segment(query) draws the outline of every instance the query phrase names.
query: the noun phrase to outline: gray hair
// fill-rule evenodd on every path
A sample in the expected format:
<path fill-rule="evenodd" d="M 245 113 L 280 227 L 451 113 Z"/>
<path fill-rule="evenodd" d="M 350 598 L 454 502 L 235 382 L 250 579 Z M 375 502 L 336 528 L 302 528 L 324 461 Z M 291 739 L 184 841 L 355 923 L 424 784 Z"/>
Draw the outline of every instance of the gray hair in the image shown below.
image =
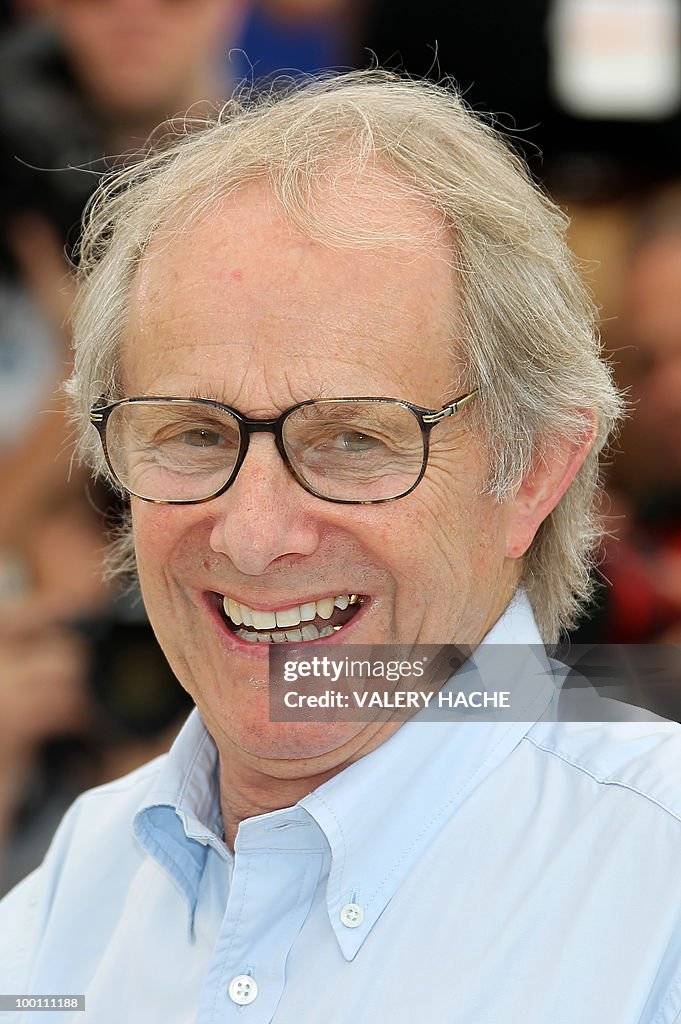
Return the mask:
<path fill-rule="evenodd" d="M 597 439 L 570 488 L 542 525 L 524 559 L 523 579 L 546 643 L 556 641 L 562 629 L 574 624 L 590 593 L 592 553 L 601 531 L 595 508 L 598 479 L 598 455 L 621 414 L 622 404 L 600 350 L 595 309 L 564 239 L 567 218 L 531 180 L 526 169 L 490 125 L 473 115 L 450 85 L 408 80 L 377 68 L 296 84 L 261 95 L 237 94 L 208 125 L 184 128 L 178 139 L 103 183 L 88 212 L 80 254 L 80 289 L 74 316 L 75 366 L 67 389 L 76 406 L 81 454 L 97 472 L 107 473 L 96 434 L 89 424 L 88 410 L 103 393 L 112 399 L 121 395 L 119 353 L 132 277 L 153 233 L 161 226 L 190 223 L 235 190 L 253 181 L 266 184 L 297 228 L 330 246 L 371 248 L 400 242 L 414 247 L 413 226 L 407 238 L 394 216 L 363 225 L 356 216 L 345 221 L 331 210 L 339 179 L 382 182 L 386 201 L 398 194 L 411 196 L 432 213 L 454 240 L 452 262 L 460 287 L 460 308 L 456 314 L 457 353 L 467 366 L 466 383 L 485 393 L 467 412 L 490 458 L 486 491 L 502 501 L 559 439 L 579 440 L 589 423 L 589 411 L 597 417 Z"/>

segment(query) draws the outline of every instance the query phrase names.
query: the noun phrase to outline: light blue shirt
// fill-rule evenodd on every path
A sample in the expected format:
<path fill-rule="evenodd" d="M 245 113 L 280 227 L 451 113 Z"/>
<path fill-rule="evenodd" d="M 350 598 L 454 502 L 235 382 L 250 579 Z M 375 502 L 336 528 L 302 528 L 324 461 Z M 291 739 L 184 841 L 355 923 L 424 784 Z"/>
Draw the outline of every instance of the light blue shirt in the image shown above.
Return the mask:
<path fill-rule="evenodd" d="M 1 1013 L 0 1020 L 106 1024 L 228 1024 L 416 1024 L 670 1024 L 681 1019 L 681 728 L 663 722 L 556 723 L 548 713 L 556 698 L 549 670 L 536 673 L 526 695 L 524 721 L 424 721 L 416 716 L 383 745 L 327 782 L 294 806 L 241 822 L 233 855 L 223 841 L 215 747 L 197 712 L 193 712 L 170 752 L 129 776 L 81 796 L 65 817 L 42 867 L 0 902 L 0 993 L 36 995 L 85 994 L 85 1012 Z M 520 596 L 488 635 L 487 642 L 541 644 L 528 604 Z"/>

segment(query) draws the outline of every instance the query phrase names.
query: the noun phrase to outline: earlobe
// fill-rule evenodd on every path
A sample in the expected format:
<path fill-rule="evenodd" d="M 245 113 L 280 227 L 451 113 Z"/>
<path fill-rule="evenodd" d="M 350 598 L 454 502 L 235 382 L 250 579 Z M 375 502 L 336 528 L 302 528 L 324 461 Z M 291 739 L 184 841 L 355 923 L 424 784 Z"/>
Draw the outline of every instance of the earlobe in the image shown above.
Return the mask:
<path fill-rule="evenodd" d="M 589 422 L 579 439 L 559 442 L 543 455 L 539 455 L 523 480 L 511 501 L 507 529 L 506 558 L 520 558 L 526 553 L 540 525 L 556 506 L 571 484 L 594 444 L 596 432 L 596 421 L 592 414 L 588 412 Z"/>

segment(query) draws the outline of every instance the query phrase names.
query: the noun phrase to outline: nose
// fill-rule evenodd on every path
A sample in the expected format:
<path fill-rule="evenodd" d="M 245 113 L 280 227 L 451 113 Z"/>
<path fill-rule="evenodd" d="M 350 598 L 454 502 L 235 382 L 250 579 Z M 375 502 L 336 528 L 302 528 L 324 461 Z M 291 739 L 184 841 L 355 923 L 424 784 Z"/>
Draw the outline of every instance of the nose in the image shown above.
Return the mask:
<path fill-rule="evenodd" d="M 253 576 L 261 575 L 281 558 L 297 558 L 312 555 L 320 544 L 322 527 L 318 513 L 322 502 L 305 491 L 289 473 L 277 450 L 273 436 L 269 434 L 254 434 L 251 438 L 247 456 L 234 482 L 224 494 L 214 500 L 216 518 L 211 531 L 210 544 L 213 551 L 226 555 L 240 572 Z"/>

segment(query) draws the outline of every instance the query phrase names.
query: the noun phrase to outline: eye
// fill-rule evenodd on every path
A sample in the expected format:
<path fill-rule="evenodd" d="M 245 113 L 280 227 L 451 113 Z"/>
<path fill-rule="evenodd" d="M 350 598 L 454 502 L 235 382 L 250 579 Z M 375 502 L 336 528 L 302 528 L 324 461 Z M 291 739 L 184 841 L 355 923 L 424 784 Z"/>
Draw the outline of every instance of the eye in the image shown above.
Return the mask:
<path fill-rule="evenodd" d="M 184 444 L 190 446 L 203 448 L 214 447 L 224 442 L 224 438 L 216 431 L 205 428 L 196 428 L 182 432 L 179 436 L 179 440 Z"/>
<path fill-rule="evenodd" d="M 339 429 L 331 431 L 326 431 L 324 435 L 316 439 L 308 438 L 306 445 L 308 449 L 315 448 L 320 452 L 325 452 L 340 454 L 357 454 L 369 452 L 385 446 L 384 442 L 372 434 L 352 429 Z"/>
<path fill-rule="evenodd" d="M 380 440 L 373 436 L 359 431 L 344 431 L 336 436 L 328 447 L 334 447 L 343 451 L 354 453 L 364 452 L 374 449 L 383 444 Z"/>

